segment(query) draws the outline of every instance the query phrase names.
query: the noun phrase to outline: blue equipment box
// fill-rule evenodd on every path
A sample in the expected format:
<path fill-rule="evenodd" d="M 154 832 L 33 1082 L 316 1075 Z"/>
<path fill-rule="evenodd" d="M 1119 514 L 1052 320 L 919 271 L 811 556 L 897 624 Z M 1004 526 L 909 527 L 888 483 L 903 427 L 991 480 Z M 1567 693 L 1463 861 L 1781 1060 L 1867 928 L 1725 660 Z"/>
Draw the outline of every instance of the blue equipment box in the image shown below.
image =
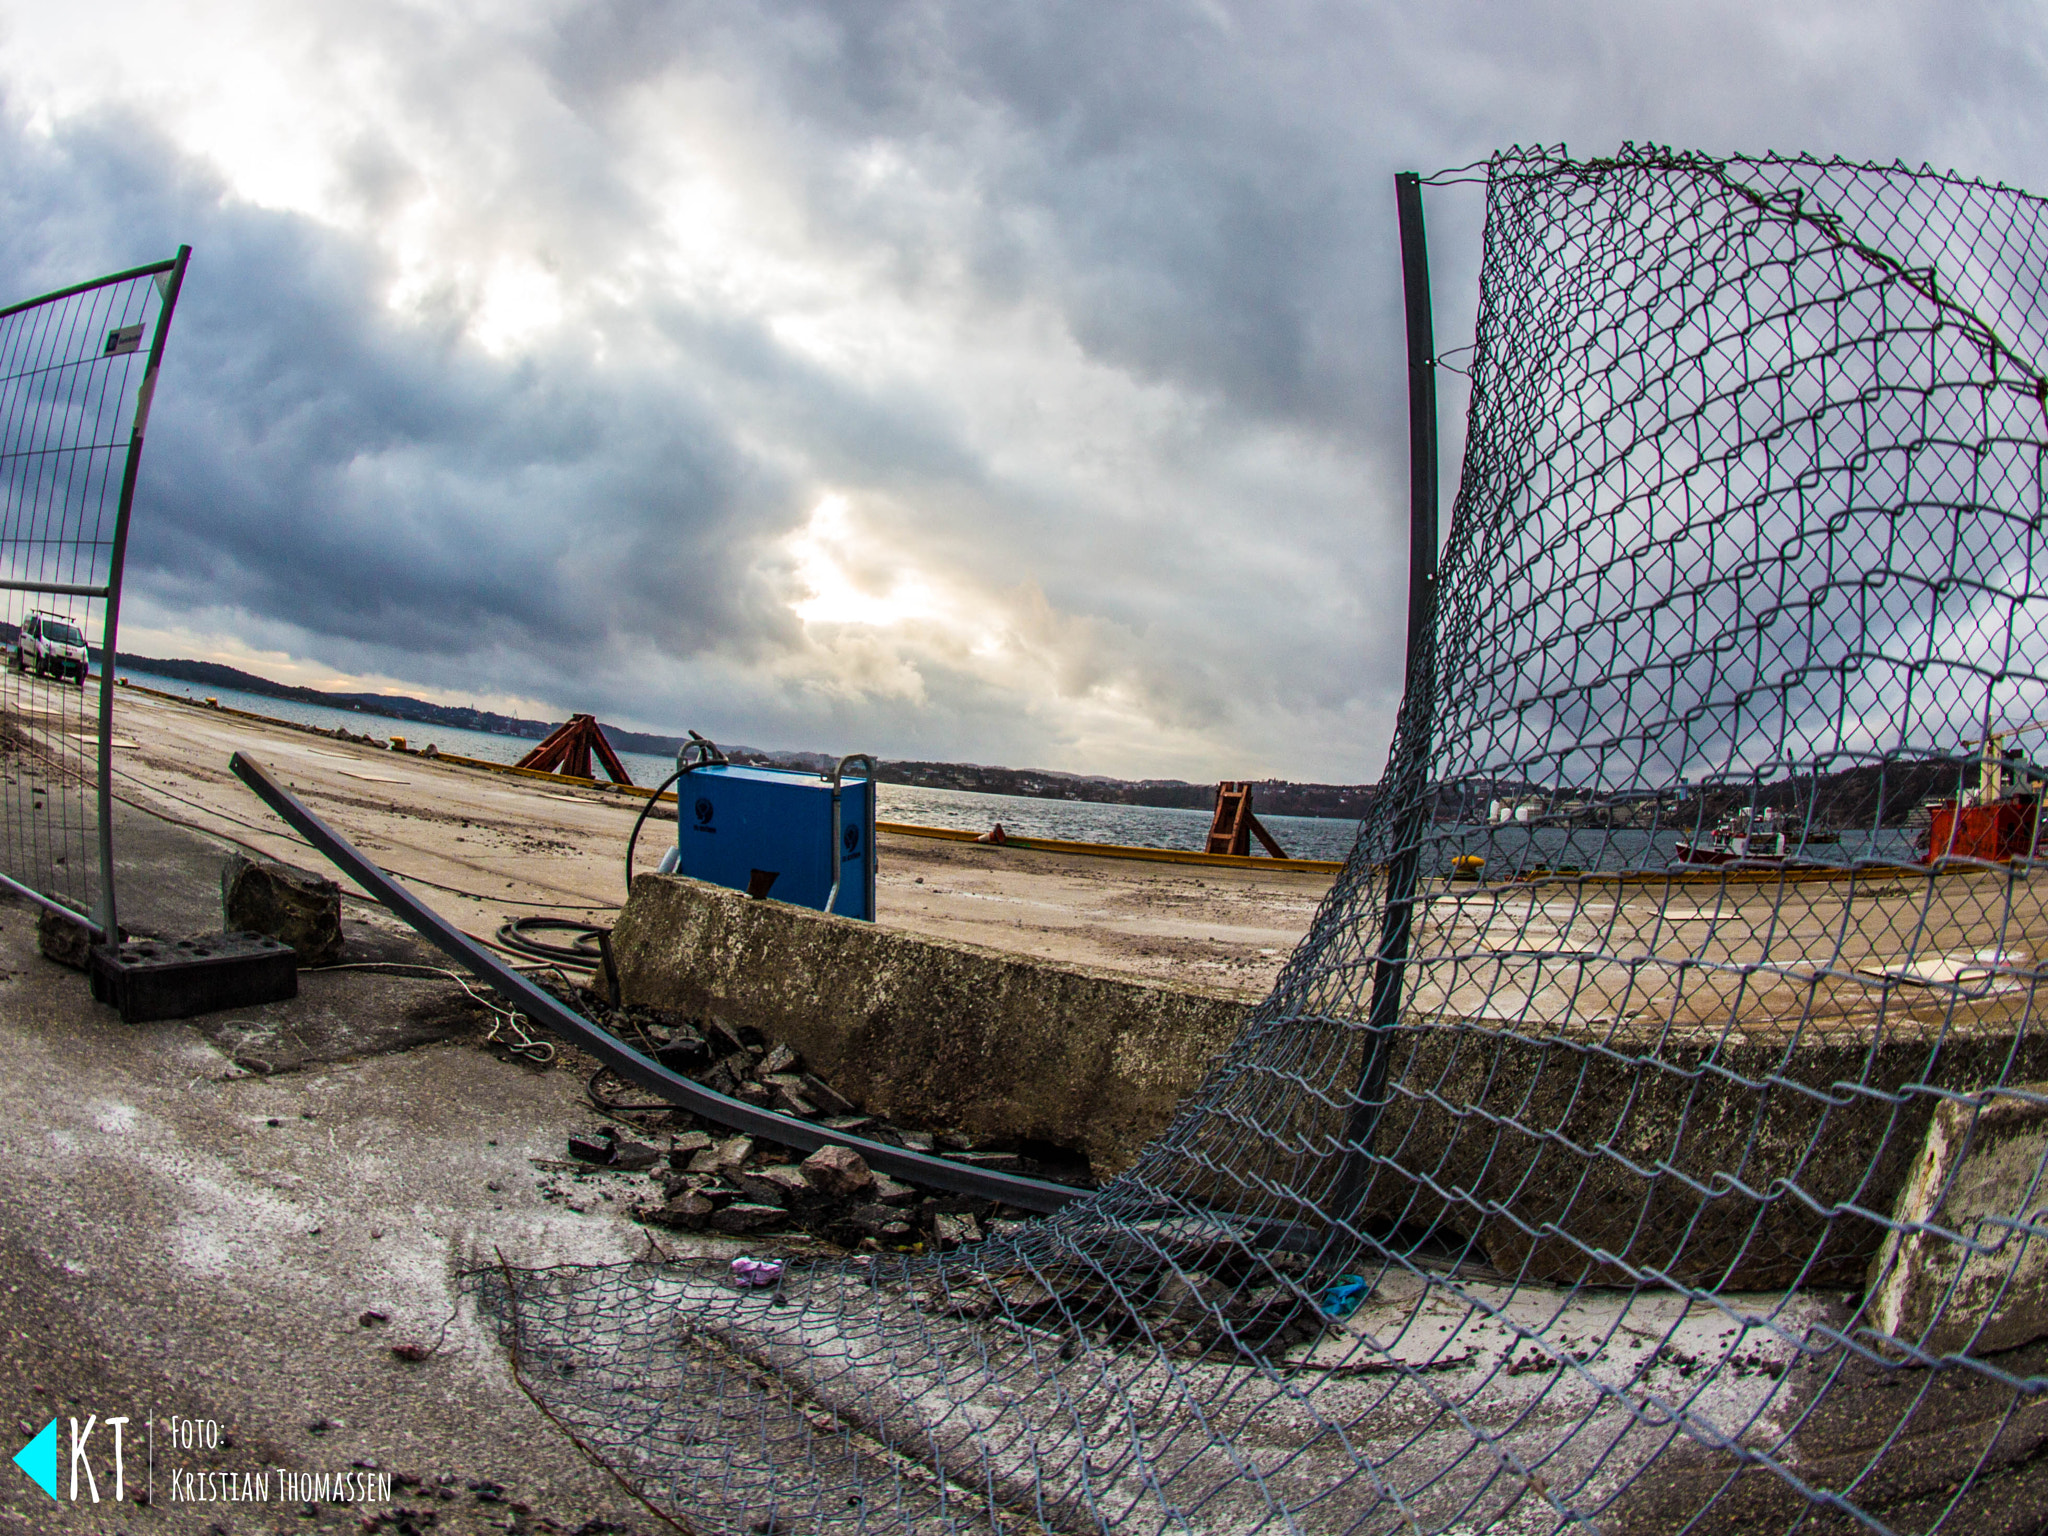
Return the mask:
<path fill-rule="evenodd" d="M 875 793 L 872 777 L 843 779 L 835 790 L 831 779 L 812 773 L 713 762 L 693 764 L 677 781 L 678 827 L 677 874 L 824 911 L 834 878 L 833 847 L 839 848 L 839 888 L 830 910 L 839 915 L 873 921 L 875 909 Z"/>

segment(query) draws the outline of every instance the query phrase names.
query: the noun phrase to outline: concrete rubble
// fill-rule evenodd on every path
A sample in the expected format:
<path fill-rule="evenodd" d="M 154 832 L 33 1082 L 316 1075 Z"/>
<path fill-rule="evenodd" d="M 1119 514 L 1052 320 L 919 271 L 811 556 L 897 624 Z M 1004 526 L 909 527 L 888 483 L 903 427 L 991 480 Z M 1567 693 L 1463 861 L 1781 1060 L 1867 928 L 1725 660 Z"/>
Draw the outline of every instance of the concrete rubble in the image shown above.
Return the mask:
<path fill-rule="evenodd" d="M 658 1195 L 638 1202 L 640 1219 L 677 1230 L 751 1236 L 806 1235 L 849 1249 L 873 1251 L 950 1248 L 982 1241 L 994 1223 L 1024 1220 L 1025 1213 L 986 1199 L 927 1190 L 875 1173 L 853 1149 L 827 1145 L 799 1161 L 791 1150 L 725 1129 L 681 1110 L 644 1110 L 620 1116 L 668 1131 L 665 1150 L 626 1136 L 613 1124 L 567 1138 L 570 1161 L 622 1172 L 645 1172 Z M 929 1152 L 968 1164 L 1071 1182 L 1088 1182 L 1085 1161 L 1069 1155 L 1050 1165 L 1025 1154 L 1012 1142 L 903 1128 L 864 1114 L 827 1114 L 821 1106 L 845 1107 L 845 1100 L 813 1073 L 793 1047 L 717 1017 L 689 1019 L 644 1004 L 615 1007 L 588 989 L 556 987 L 566 1002 L 671 1068 L 743 1101 L 760 1101 L 746 1090 L 770 1087 L 775 1108 L 868 1138 Z"/>

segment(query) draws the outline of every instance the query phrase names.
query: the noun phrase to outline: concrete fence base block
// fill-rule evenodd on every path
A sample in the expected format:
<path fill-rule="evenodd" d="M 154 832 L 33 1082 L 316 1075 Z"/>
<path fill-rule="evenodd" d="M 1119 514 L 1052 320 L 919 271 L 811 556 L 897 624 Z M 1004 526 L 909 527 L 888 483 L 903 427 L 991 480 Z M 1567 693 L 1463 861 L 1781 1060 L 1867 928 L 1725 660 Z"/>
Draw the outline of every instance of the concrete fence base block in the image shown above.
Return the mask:
<path fill-rule="evenodd" d="M 2048 1097 L 2048 1083 L 2029 1083 L 1987 1092 L 1976 1103 L 1945 1100 L 1934 1111 L 1921 1150 L 1898 1196 L 1893 1217 L 1908 1230 L 1890 1234 L 1871 1266 L 1865 1318 L 1871 1327 L 1937 1355 L 1960 1352 L 1983 1354 L 2048 1337 L 2048 1137 L 2048 1104 L 2013 1096 L 2013 1089 Z M 1912 1230 L 1921 1222 L 1943 1230 Z"/>
<path fill-rule="evenodd" d="M 863 1110 L 908 1124 L 959 1129 L 977 1137 L 1041 1140 L 1085 1154 L 1098 1176 L 1126 1168 L 1239 1033 L 1249 1006 L 1225 994 L 1175 987 L 842 919 L 688 879 L 648 874 L 638 877 L 613 933 L 613 951 L 625 1000 L 750 1025 L 800 1051 L 810 1068 Z"/>

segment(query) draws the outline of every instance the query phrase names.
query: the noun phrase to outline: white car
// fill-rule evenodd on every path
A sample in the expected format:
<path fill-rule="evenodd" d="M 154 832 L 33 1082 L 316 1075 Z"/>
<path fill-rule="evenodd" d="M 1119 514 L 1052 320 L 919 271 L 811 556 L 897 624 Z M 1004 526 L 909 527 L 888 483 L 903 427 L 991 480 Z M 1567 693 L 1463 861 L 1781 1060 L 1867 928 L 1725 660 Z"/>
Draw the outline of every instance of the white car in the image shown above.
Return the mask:
<path fill-rule="evenodd" d="M 86 640 L 76 622 L 65 616 L 31 611 L 21 624 L 13 650 L 12 662 L 17 671 L 33 670 L 37 676 L 53 675 L 60 680 L 73 680 L 82 687 L 86 679 L 89 663 Z"/>

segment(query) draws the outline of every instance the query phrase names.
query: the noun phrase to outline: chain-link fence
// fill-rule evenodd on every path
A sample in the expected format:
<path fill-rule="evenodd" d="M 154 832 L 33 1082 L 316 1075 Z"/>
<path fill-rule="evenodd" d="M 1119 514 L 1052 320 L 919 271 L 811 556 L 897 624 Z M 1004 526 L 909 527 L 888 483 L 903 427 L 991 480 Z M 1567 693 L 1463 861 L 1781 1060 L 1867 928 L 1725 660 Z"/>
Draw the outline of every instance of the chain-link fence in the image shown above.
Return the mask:
<path fill-rule="evenodd" d="M 0 639 L 7 664 L 0 676 L 0 883 L 108 935 L 117 929 L 110 815 L 114 652 L 123 556 L 150 402 L 188 252 L 0 310 Z"/>
<path fill-rule="evenodd" d="M 2048 926 L 2034 860 L 2038 787 L 2024 727 L 2047 716 L 2048 205 L 2028 194 L 1908 168 L 1629 149 L 1607 160 L 1517 149 L 1483 167 L 1487 212 L 1465 461 L 1433 597 L 1427 582 L 1394 752 L 1349 864 L 1242 1038 L 1135 1165 L 1089 1199 L 957 1251 L 794 1263 L 771 1289 L 740 1292 L 710 1263 L 482 1272 L 471 1278 L 537 1401 L 656 1506 L 702 1530 L 1409 1531 L 2034 1531 L 2048 1514 L 2048 1042 L 2038 1018 Z"/>

